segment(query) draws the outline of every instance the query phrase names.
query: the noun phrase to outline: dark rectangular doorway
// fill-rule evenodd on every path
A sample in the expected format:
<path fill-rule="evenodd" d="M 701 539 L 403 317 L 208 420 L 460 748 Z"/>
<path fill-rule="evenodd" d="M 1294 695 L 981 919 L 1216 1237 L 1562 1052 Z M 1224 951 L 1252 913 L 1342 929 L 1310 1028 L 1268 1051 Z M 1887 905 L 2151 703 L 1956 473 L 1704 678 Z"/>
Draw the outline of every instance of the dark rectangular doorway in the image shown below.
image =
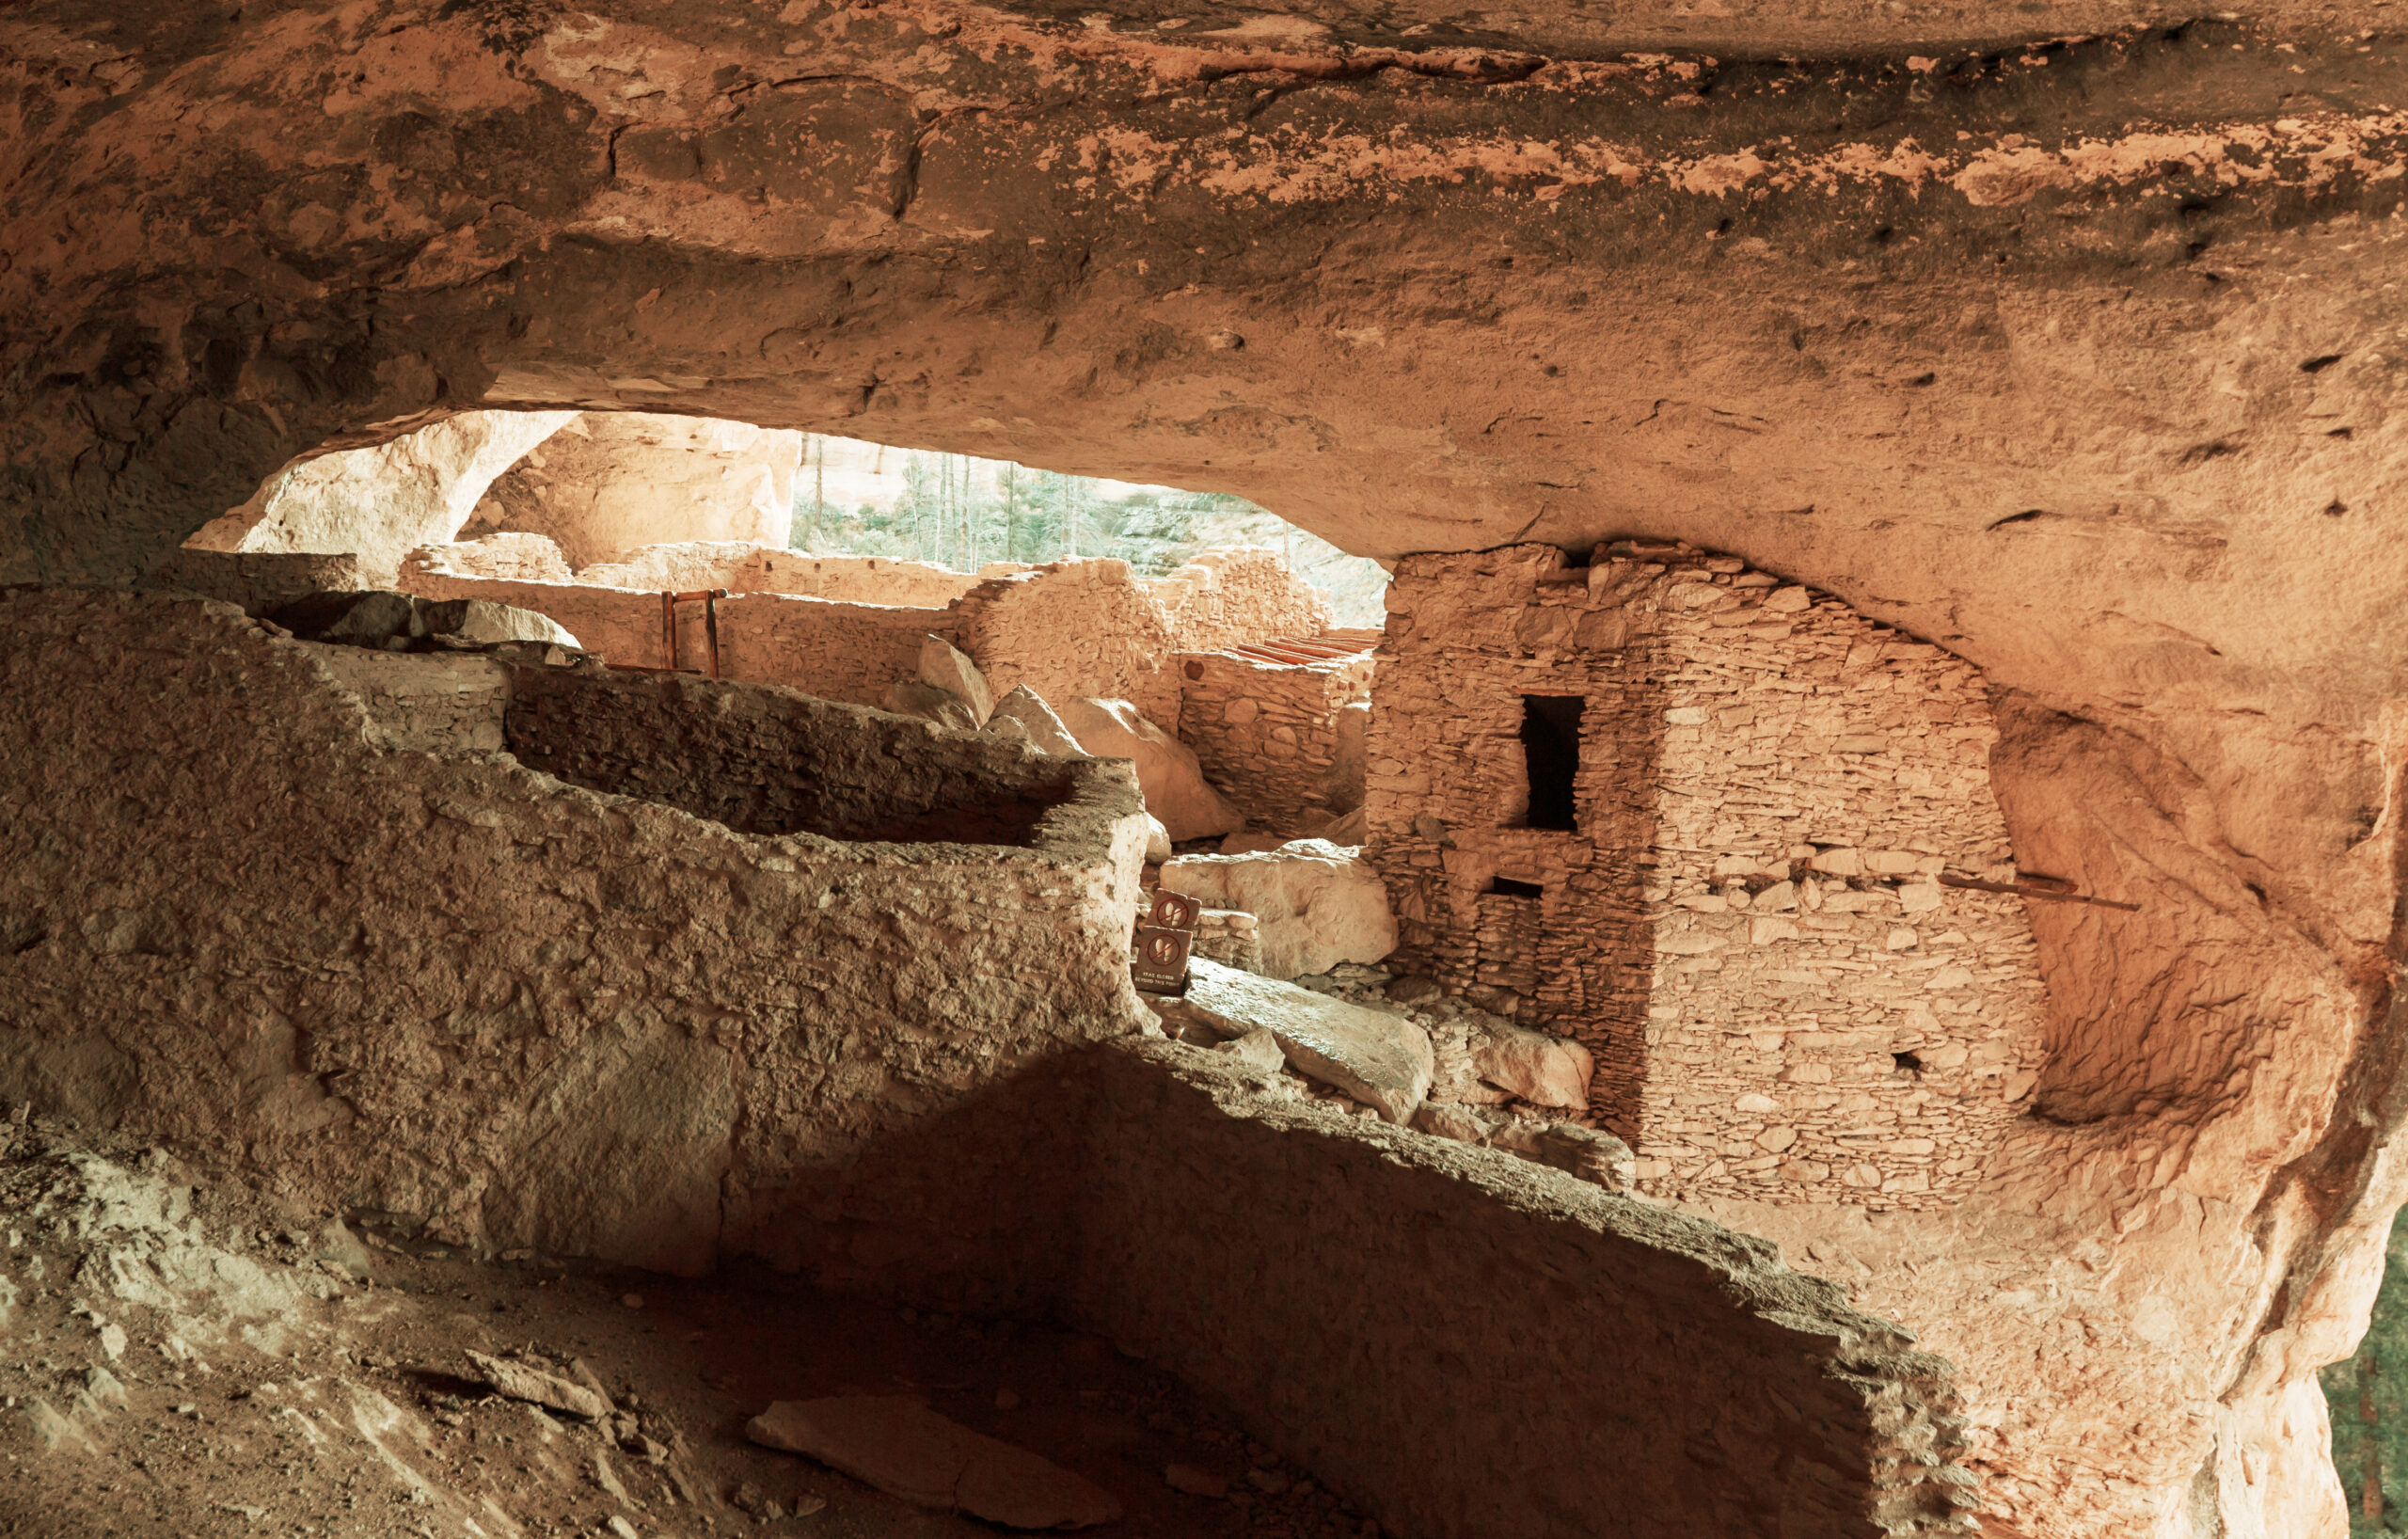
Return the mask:
<path fill-rule="evenodd" d="M 1521 736 L 1529 791 L 1525 827 L 1570 832 L 1576 830 L 1575 781 L 1579 762 L 1580 725 L 1585 697 L 1567 695 L 1524 695 Z"/>

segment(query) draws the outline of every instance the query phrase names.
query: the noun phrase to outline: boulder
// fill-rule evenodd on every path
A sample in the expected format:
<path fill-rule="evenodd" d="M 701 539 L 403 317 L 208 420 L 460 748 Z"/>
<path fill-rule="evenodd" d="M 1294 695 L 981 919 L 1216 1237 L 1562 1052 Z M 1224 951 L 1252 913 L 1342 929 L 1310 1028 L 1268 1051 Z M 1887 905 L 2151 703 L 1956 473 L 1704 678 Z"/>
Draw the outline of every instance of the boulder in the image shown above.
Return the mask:
<path fill-rule="evenodd" d="M 897 1497 L 931 1508 L 958 1511 L 1006 1527 L 1027 1530 L 1078 1529 L 1113 1521 L 1122 1515 L 1121 1503 L 1109 1491 L 1025 1450 L 971 1431 L 908 1396 L 846 1396 L 801 1402 L 776 1402 L 746 1425 L 748 1438 L 768 1447 L 801 1453 Z"/>
<path fill-rule="evenodd" d="M 984 727 L 992 715 L 995 704 L 991 690 L 972 658 L 943 637 L 932 634 L 925 636 L 919 655 L 919 675 L 921 681 L 950 691 L 966 703 L 976 718 L 976 725 Z"/>
<path fill-rule="evenodd" d="M 314 593 L 277 609 L 269 618 L 301 641 L 378 647 L 394 639 L 407 640 L 423 634 L 413 595 L 383 590 Z"/>
<path fill-rule="evenodd" d="M 1495 1115 L 1467 1105 L 1440 1102 L 1427 1102 L 1416 1112 L 1411 1124 L 1416 1130 L 1452 1140 L 1478 1145 L 1485 1141 L 1498 1121 Z"/>
<path fill-rule="evenodd" d="M 1608 1133 L 1566 1122 L 1550 1125 L 1538 1136 L 1535 1157 L 1539 1162 L 1619 1193 L 1632 1191 L 1636 1181 L 1635 1152 L 1623 1140 Z"/>
<path fill-rule="evenodd" d="M 1500 1021 L 1492 1030 L 1488 1041 L 1472 1052 L 1474 1068 L 1483 1081 L 1536 1105 L 1560 1109 L 1585 1109 L 1594 1063 L 1589 1050 L 1578 1042 Z"/>
<path fill-rule="evenodd" d="M 469 1351 L 467 1355 L 478 1378 L 501 1395 L 597 1421 L 608 1417 L 613 1409 L 610 1400 L 594 1389 L 529 1365 Z"/>
<path fill-rule="evenodd" d="M 1323 996 L 1293 985 L 1248 974 L 1199 958 L 1190 961 L 1190 986 L 1182 1003 L 1227 1039 L 1241 1039 L 1259 1029 L 1270 1032 L 1292 1070 L 1375 1109 L 1386 1120 L 1402 1125 L 1409 1121 L 1427 1095 L 1435 1067 L 1429 1034 L 1409 1019 Z"/>
<path fill-rule="evenodd" d="M 994 713 L 988 715 L 988 730 L 1003 737 L 1017 737 L 1038 752 L 1066 759 L 1086 754 L 1045 700 L 1037 690 L 1022 685 L 994 703 Z"/>
<path fill-rule="evenodd" d="M 1290 841 L 1286 836 L 1270 833 L 1236 833 L 1224 838 L 1220 844 L 1217 852 L 1226 855 L 1256 853 L 1278 849 Z"/>
<path fill-rule="evenodd" d="M 1194 752 L 1138 713 L 1130 702 L 1080 697 L 1068 701 L 1059 715 L 1063 723 L 1090 755 L 1133 760 L 1148 811 L 1163 822 L 1172 840 L 1179 841 L 1237 833 L 1244 819 L 1205 778 Z"/>
<path fill-rule="evenodd" d="M 1317 833 L 1315 836 L 1326 842 L 1342 847 L 1361 847 L 1368 839 L 1368 817 L 1366 809 L 1359 806 L 1334 820 Z"/>
<path fill-rule="evenodd" d="M 534 611 L 484 600 L 465 599 L 445 601 L 419 601 L 420 623 L 426 635 L 446 636 L 481 645 L 515 642 L 533 642 L 579 648 L 577 638 L 547 615 Z"/>
<path fill-rule="evenodd" d="M 1323 973 L 1340 962 L 1376 963 L 1396 948 L 1397 933 L 1384 881 L 1357 851 L 1317 840 L 1297 840 L 1271 851 L 1238 855 L 1181 856 L 1162 866 L 1161 886 L 1196 898 L 1209 908 L 1243 910 L 1258 916 L 1264 970 L 1273 976 L 1286 978 Z"/>
<path fill-rule="evenodd" d="M 1145 858 L 1148 863 L 1159 865 L 1173 858 L 1173 846 L 1166 829 L 1160 819 L 1149 814 L 1145 816 L 1148 827 L 1148 837 Z"/>
<path fill-rule="evenodd" d="M 1243 1062 L 1266 1070 L 1275 1071 L 1285 1066 L 1285 1054 L 1275 1035 L 1265 1027 L 1257 1027 L 1244 1035 L 1220 1043 L 1215 1051 L 1231 1055 Z"/>
<path fill-rule="evenodd" d="M 889 686 L 885 708 L 896 714 L 922 718 L 947 727 L 972 732 L 979 731 L 978 718 L 970 704 L 949 690 L 916 679 L 905 679 Z"/>

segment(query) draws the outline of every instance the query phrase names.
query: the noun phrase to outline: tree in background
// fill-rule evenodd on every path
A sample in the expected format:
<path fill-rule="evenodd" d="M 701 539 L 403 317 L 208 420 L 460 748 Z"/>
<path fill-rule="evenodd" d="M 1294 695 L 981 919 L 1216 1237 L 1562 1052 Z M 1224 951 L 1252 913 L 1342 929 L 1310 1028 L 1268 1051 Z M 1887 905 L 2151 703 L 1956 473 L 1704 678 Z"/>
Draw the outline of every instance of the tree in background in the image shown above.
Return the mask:
<path fill-rule="evenodd" d="M 2399 1509 L 2403 1492 L 2389 1485 L 2408 1469 L 2408 1372 L 2399 1372 L 2408 1361 L 2408 1256 L 2402 1256 L 2402 1237 L 2396 1230 L 2386 1247 L 2385 1265 L 2369 1328 L 2354 1357 L 2326 1367 L 2320 1373 L 2332 1425 L 2333 1459 L 2348 1498 L 2352 1534 L 2368 1536 L 2408 1531 Z"/>
<path fill-rule="evenodd" d="M 854 445 L 878 467 L 872 484 L 886 490 L 887 505 L 861 504 L 846 514 L 832 500 L 828 438 L 811 435 L 796 487 L 793 547 L 815 553 L 861 555 L 929 562 L 967 573 L 997 561 L 1039 564 L 1073 557 L 1117 557 L 1142 576 L 1161 576 L 1216 546 L 1266 545 L 1282 550 L 1292 572 L 1330 593 L 1339 624 L 1372 627 L 1382 623 L 1386 575 L 1372 563 L 1345 553 L 1237 496 L 1104 483 L 1058 471 L 1031 469 L 1014 463 L 922 451 L 901 452 Z"/>

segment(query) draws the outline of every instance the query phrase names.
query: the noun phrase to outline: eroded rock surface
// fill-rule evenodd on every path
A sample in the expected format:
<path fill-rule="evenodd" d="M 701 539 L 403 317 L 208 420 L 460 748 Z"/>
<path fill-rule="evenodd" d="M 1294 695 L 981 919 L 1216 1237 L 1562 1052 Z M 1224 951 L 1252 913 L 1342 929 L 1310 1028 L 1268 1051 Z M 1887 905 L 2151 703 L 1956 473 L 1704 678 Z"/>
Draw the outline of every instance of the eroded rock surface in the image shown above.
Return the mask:
<path fill-rule="evenodd" d="M 2408 569 L 2395 552 L 2402 433 L 2389 337 L 2402 323 L 2400 38 L 2376 6 L 2267 0 L 2210 18 L 2078 0 L 2038 18 L 1978 8 L 1634 6 L 1603 12 L 1188 16 L 1022 8 L 463 8 L 436 1 L 228 10 L 50 0 L 0 20 L 11 129 L 0 279 L 0 578 L 125 576 L 155 563 L 297 454 L 373 446 L 445 415 L 483 408 L 676 410 L 1244 492 L 1365 553 L 1677 535 L 1817 586 L 1978 663 L 2005 696 L 1995 778 L 2024 865 L 2136 895 L 2139 917 L 2036 911 L 2055 1033 L 2029 1125 L 1959 1212 L 1860 1235 L 1857 1214 L 1768 1210 L 1761 1223 L 1965 1364 L 1992 1515 L 2029 1532 L 2146 1531 L 2199 1503 L 2225 1531 L 2332 1532 L 2339 1492 L 2298 1410 L 2302 1389 L 2362 1322 L 2401 1179 L 2385 1157 L 2402 1104 L 2392 1002 Z M 137 956 L 144 925 L 94 914 L 94 934 Z"/>

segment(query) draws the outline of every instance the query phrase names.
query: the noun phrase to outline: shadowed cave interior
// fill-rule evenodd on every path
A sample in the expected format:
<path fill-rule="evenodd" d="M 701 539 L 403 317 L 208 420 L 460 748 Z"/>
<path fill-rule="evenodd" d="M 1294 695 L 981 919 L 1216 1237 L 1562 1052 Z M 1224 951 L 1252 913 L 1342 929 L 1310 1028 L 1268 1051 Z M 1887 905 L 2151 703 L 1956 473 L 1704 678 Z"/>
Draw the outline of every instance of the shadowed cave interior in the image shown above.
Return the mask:
<path fill-rule="evenodd" d="M 2397 542 L 2402 43 L 2380 5 L 1981 13 L 1947 5 L 1427 13 L 379 1 L 151 12 L 109 0 L 40 0 L 0 21 L 0 1533 L 916 1536 L 1076 1528 L 1165 1535 L 2323 1535 L 2400 1523 L 2388 1251 L 2397 1172 L 2403 578 Z"/>

